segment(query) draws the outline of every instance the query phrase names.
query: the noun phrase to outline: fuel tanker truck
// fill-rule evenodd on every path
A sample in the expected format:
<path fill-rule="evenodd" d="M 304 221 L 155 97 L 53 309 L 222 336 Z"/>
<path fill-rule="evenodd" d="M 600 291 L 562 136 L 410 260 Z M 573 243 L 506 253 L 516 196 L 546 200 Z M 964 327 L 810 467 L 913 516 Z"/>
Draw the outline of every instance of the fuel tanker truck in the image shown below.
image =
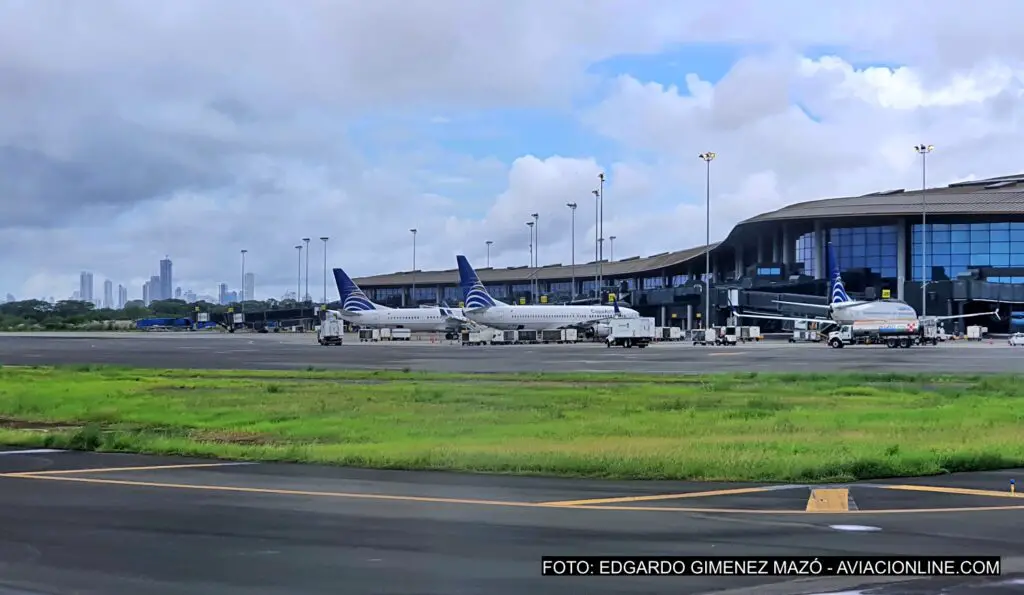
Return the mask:
<path fill-rule="evenodd" d="M 878 344 L 883 343 L 890 348 L 909 348 L 918 341 L 921 330 L 919 322 L 915 320 L 907 321 L 856 321 L 850 324 L 843 324 L 835 331 L 829 332 L 827 344 L 833 348 L 840 348 L 850 344 Z"/>

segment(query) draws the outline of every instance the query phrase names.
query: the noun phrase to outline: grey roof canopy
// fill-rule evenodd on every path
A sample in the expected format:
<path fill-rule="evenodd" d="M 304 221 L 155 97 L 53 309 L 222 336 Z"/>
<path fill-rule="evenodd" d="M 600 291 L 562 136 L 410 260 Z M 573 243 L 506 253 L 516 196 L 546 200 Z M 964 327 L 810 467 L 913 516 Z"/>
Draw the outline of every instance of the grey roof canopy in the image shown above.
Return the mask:
<path fill-rule="evenodd" d="M 683 263 L 705 254 L 705 246 L 687 250 L 667 252 L 646 257 L 633 257 L 612 262 L 604 261 L 602 273 L 605 277 L 626 276 L 669 267 Z M 526 266 L 502 268 L 474 268 L 483 283 L 506 283 L 524 281 L 534 278 L 541 280 L 568 279 L 573 275 L 573 267 L 559 263 L 532 269 Z M 353 279 L 357 284 L 371 287 L 412 285 L 413 273 L 408 271 Z M 415 279 L 416 285 L 442 285 L 457 284 L 459 280 L 458 270 L 455 268 L 442 271 L 416 271 Z M 596 262 L 583 263 L 575 266 L 575 275 L 578 279 L 596 276 Z M 711 243 L 712 250 L 720 243 Z"/>
<path fill-rule="evenodd" d="M 795 204 L 745 220 L 736 225 L 725 240 L 711 244 L 710 249 L 735 244 L 746 226 L 790 220 L 807 220 L 852 217 L 878 217 L 912 215 L 922 213 L 922 191 L 918 190 L 895 189 L 851 197 L 814 200 Z M 1024 174 L 980 180 L 960 182 L 945 187 L 926 189 L 927 212 L 931 215 L 1024 215 Z M 705 254 L 705 246 L 658 254 L 646 257 L 635 257 L 603 263 L 603 275 L 607 277 L 631 276 L 683 264 Z M 484 283 L 502 283 L 526 281 L 532 278 L 543 280 L 569 279 L 572 275 L 572 267 L 553 263 L 535 270 L 525 266 L 496 269 L 476 268 L 477 273 Z M 414 276 L 410 271 L 354 279 L 358 284 L 374 287 L 411 285 Z M 454 268 L 441 271 L 416 271 L 415 282 L 419 285 L 449 285 L 458 283 L 458 271 Z M 594 277 L 596 270 L 596 263 L 576 264 L 575 273 L 577 278 Z"/>

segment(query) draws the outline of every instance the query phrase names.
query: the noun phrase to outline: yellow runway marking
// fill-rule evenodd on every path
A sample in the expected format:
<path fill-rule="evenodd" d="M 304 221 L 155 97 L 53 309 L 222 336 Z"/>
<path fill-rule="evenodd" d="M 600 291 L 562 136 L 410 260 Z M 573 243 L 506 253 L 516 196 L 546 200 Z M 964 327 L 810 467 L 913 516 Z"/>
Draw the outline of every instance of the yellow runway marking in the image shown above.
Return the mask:
<path fill-rule="evenodd" d="M 1008 491 L 1001 491 L 985 490 L 965 488 L 942 487 L 911 485 L 886 485 L 886 489 L 940 493 L 962 495 L 969 495 L 987 497 L 1017 498 L 1018 496 Z"/>
<path fill-rule="evenodd" d="M 813 489 L 806 505 L 805 512 L 849 512 L 849 493 L 848 489 L 842 488 L 837 489 Z"/>
<path fill-rule="evenodd" d="M 683 493 L 665 494 L 639 496 L 619 497 L 566 501 L 545 502 L 544 505 L 566 507 L 593 504 L 606 504 L 624 502 L 634 502 L 678 499 L 700 497 L 707 497 L 764 492 L 771 490 L 771 487 L 753 487 L 749 488 L 742 488 Z"/>
<path fill-rule="evenodd" d="M 292 495 L 329 498 L 401 501 L 512 507 L 584 510 L 664 512 L 775 515 L 810 514 L 806 510 L 769 510 L 713 508 L 662 507 L 585 505 L 573 506 L 556 506 L 544 503 L 447 498 L 356 493 L 306 491 L 266 488 L 166 483 L 45 475 L 35 476 L 27 474 L 12 477 L 20 479 L 79 482 L 84 483 L 206 491 L 234 492 L 279 495 Z M 869 514 L 928 513 L 1024 510 L 1024 505 L 1007 506 L 915 509 L 858 510 L 851 510 L 839 513 L 820 511 L 811 514 Z"/>
<path fill-rule="evenodd" d="M 125 472 L 170 469 L 182 469 L 212 467 L 237 466 L 248 464 L 249 463 L 231 462 L 223 462 L 219 463 L 207 463 L 168 465 L 121 467 L 77 469 L 21 472 L 0 474 L 0 476 L 9 477 L 17 477 L 51 475 L 84 474 L 93 473 Z"/>
<path fill-rule="evenodd" d="M 400 501 L 447 504 L 583 510 L 665 512 L 708 514 L 784 515 L 801 514 L 865 514 L 870 515 L 924 513 L 963 513 L 967 512 L 1024 510 L 1024 504 L 999 506 L 864 510 L 810 510 L 788 509 L 780 510 L 680 507 L 617 506 L 594 504 L 569 505 L 557 502 L 526 502 L 360 493 L 312 491 L 266 488 L 121 480 L 77 477 L 42 472 L 5 474 L 0 476 L 18 479 L 77 482 L 82 483 L 199 491 L 244 493 L 387 501 Z M 691 497 L 730 493 L 765 491 L 769 488 L 742 488 L 735 490 L 727 490 L 647 497 L 636 497 L 632 500 L 678 497 Z M 195 467 L 196 465 L 156 466 L 153 469 L 182 468 Z M 138 467 L 126 468 L 108 468 L 101 471 L 110 471 L 119 469 L 142 470 Z M 606 504 L 612 499 L 598 499 L 589 502 L 602 502 Z M 215 464 L 202 464 L 208 467 Z"/>

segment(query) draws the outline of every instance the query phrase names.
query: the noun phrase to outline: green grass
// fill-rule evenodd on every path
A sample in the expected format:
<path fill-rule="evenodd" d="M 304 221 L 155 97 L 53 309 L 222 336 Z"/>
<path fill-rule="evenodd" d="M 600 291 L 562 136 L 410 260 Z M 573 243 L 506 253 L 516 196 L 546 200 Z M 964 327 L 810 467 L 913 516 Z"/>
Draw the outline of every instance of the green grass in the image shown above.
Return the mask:
<path fill-rule="evenodd" d="M 317 371 L 285 372 L 161 370 L 81 366 L 73 367 L 0 367 L 0 444 L 188 455 L 234 459 L 312 462 L 379 468 L 424 469 L 623 478 L 785 481 L 836 481 L 1024 466 L 1024 377 L 980 375 L 919 376 L 899 374 L 722 374 L 695 376 L 607 374 L 440 374 L 394 371 Z"/>

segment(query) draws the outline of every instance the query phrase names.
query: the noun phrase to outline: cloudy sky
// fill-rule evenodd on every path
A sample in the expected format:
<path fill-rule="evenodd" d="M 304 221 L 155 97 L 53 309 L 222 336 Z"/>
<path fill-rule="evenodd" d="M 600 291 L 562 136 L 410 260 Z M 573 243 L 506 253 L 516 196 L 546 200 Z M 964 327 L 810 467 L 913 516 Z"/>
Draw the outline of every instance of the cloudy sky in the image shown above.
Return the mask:
<path fill-rule="evenodd" d="M 577 201 L 577 261 L 593 259 L 593 196 L 598 172 L 606 172 L 605 226 L 618 258 L 695 246 L 704 242 L 704 179 L 700 151 L 718 152 L 712 167 L 712 237 L 720 238 L 742 218 L 802 200 L 920 185 L 919 141 L 937 145 L 928 165 L 933 184 L 1024 171 L 1021 161 L 1022 3 L 1015 0 L 964 3 L 923 1 L 834 3 L 791 0 L 723 0 L 713 3 L 652 0 L 314 0 L 122 1 L 0 0 L 0 295 L 70 297 L 81 270 L 94 271 L 97 295 L 105 278 L 128 285 L 133 299 L 166 254 L 175 262 L 175 285 L 211 294 L 222 280 L 238 286 L 241 248 L 248 249 L 247 269 L 257 275 L 257 298 L 277 296 L 295 286 L 299 238 L 329 236 L 328 262 L 358 276 L 412 268 L 412 228 L 418 228 L 417 268 L 453 268 L 456 252 L 482 267 L 487 239 L 495 267 L 527 264 L 529 213 L 540 212 L 539 252 L 542 263 L 571 261 L 569 201 Z M 310 260 L 311 294 L 322 295 L 323 249 L 315 238 Z"/>

